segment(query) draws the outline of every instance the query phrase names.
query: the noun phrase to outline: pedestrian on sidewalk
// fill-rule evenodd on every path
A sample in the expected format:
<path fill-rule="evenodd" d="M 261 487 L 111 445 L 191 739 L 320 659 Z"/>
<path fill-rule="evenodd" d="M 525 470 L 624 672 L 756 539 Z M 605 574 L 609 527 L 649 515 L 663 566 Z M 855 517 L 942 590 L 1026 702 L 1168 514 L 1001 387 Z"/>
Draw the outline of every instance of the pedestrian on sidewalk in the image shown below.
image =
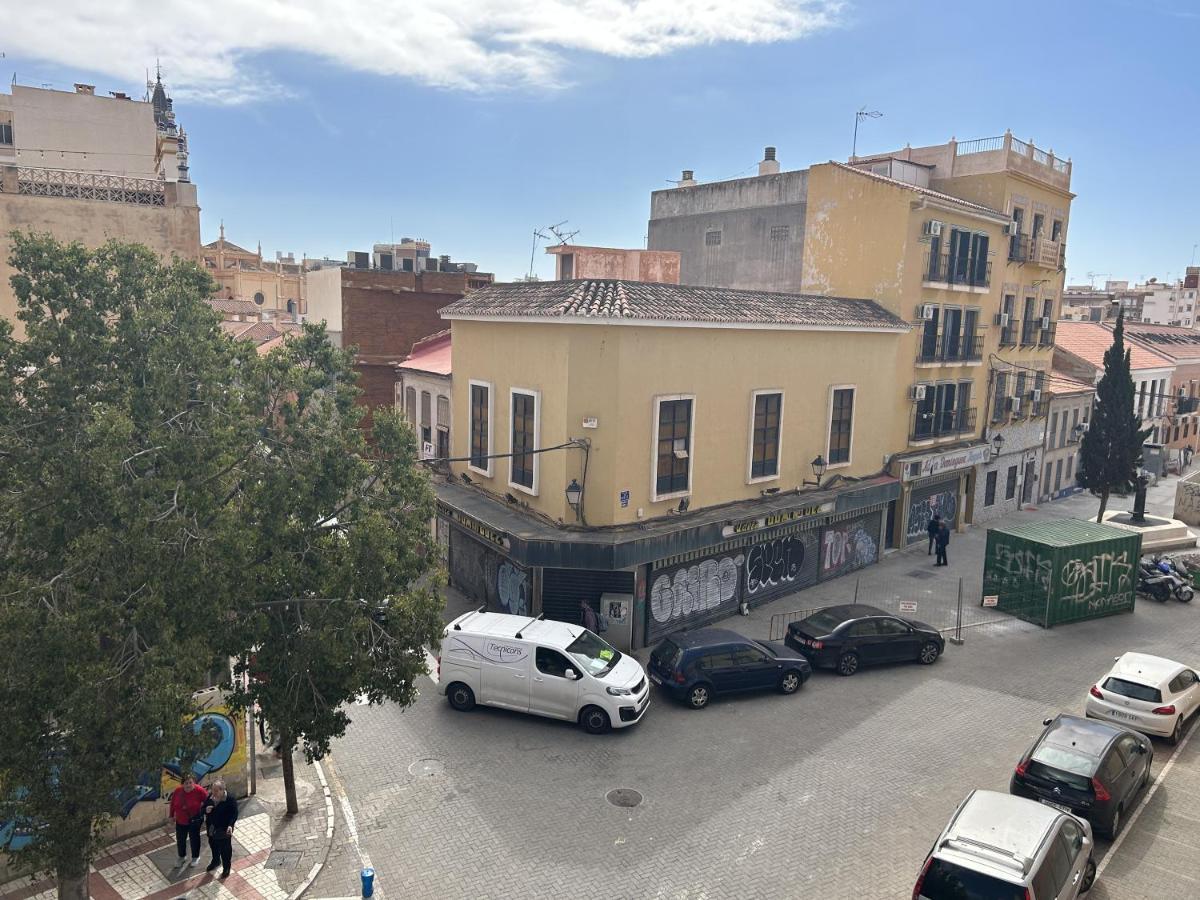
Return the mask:
<path fill-rule="evenodd" d="M 177 868 L 183 868 L 187 862 L 186 851 L 190 840 L 191 858 L 190 864 L 193 868 L 199 864 L 200 844 L 200 833 L 204 815 L 204 806 L 209 793 L 201 786 L 196 783 L 195 777 L 191 772 L 183 774 L 181 784 L 172 792 L 169 802 L 169 813 L 174 823 L 178 858 Z"/>
<path fill-rule="evenodd" d="M 238 808 L 236 800 L 229 795 L 223 780 L 218 779 L 212 783 L 209 797 L 204 806 L 207 835 L 212 858 L 205 871 L 212 872 L 221 864 L 221 879 L 228 877 L 231 869 L 233 828 L 238 818 Z"/>
<path fill-rule="evenodd" d="M 937 535 L 940 530 L 942 522 L 940 514 L 934 514 L 927 526 L 928 538 L 929 536 L 927 555 L 932 555 Z"/>
<path fill-rule="evenodd" d="M 581 608 L 582 624 L 586 628 L 594 633 L 598 633 L 599 629 L 599 623 L 596 613 L 587 602 L 586 600 L 581 600 L 580 604 Z"/>
<path fill-rule="evenodd" d="M 947 548 L 950 541 L 950 534 L 948 526 L 943 521 L 936 537 L 936 566 L 944 566 L 948 565 L 947 556 Z"/>

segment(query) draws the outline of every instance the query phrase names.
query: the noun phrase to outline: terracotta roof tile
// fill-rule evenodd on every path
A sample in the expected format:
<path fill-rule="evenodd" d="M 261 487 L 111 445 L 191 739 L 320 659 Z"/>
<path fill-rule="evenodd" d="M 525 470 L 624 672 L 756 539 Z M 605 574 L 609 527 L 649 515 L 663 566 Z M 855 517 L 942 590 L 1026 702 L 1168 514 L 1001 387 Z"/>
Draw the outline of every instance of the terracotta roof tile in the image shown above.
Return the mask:
<path fill-rule="evenodd" d="M 213 298 L 206 301 L 211 308 L 218 312 L 231 314 L 250 315 L 258 316 L 260 309 L 253 301 L 225 298 Z"/>
<path fill-rule="evenodd" d="M 1061 371 L 1052 369 L 1047 373 L 1046 386 L 1046 392 L 1055 395 L 1062 395 L 1083 392 L 1094 392 L 1095 386 L 1079 380 Z"/>
<path fill-rule="evenodd" d="M 1126 322 L 1124 327 L 1128 338 L 1178 362 L 1200 360 L 1200 332 L 1187 327 Z"/>
<path fill-rule="evenodd" d="M 873 329 L 907 331 L 911 326 L 872 300 L 630 281 L 584 279 L 580 280 L 498 284 L 478 289 L 440 310 L 445 319 L 484 317 L 553 320 L 565 319 L 639 323 L 654 322 L 680 322 L 719 325 L 751 325 L 837 329 Z"/>
<path fill-rule="evenodd" d="M 1103 367 L 1104 352 L 1112 345 L 1113 331 L 1100 323 L 1063 321 L 1057 323 L 1055 339 L 1055 346 L 1099 368 Z M 1131 368 L 1135 370 L 1173 368 L 1174 361 L 1131 340 L 1126 342 L 1126 346 L 1131 352 Z"/>
<path fill-rule="evenodd" d="M 412 353 L 397 367 L 403 370 L 418 371 L 441 375 L 450 375 L 452 371 L 451 335 L 448 329 L 414 343 Z"/>

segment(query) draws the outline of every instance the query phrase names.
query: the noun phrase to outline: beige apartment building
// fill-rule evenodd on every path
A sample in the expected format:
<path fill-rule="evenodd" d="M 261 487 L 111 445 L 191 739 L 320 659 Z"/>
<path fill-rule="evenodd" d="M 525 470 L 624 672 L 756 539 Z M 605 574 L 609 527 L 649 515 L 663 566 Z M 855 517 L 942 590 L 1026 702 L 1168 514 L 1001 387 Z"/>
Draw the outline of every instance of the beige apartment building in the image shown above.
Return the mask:
<path fill-rule="evenodd" d="M 292 254 L 277 253 L 275 260 L 264 260 L 260 243 L 256 251 L 250 251 L 226 239 L 224 223 L 222 221 L 218 239 L 202 246 L 202 259 L 205 269 L 218 285 L 217 297 L 252 302 L 260 311 L 275 317 L 297 320 L 308 311 L 305 298 L 305 267 L 302 261 L 298 263 Z"/>
<path fill-rule="evenodd" d="M 200 260 L 200 230 L 196 186 L 189 181 L 186 136 L 177 126 L 170 98 L 160 82 L 149 86 L 146 100 L 136 100 L 118 91 L 101 97 L 91 85 L 77 84 L 73 92 L 13 85 L 9 94 L 0 93 L 0 315 L 14 321 L 16 302 L 9 281 L 13 272 L 7 261 L 10 249 L 8 234 L 13 230 L 47 232 L 64 241 L 79 241 L 93 247 L 112 239 L 142 243 L 163 256 Z"/>
<path fill-rule="evenodd" d="M 890 437 L 904 415 L 890 396 L 871 387 L 894 378 L 900 343 L 911 327 L 875 301 L 605 280 L 575 280 L 497 285 L 473 292 L 442 310 L 452 329 L 454 354 L 451 481 L 438 485 L 440 530 L 448 550 L 451 582 L 496 610 L 577 620 L 581 599 L 619 621 L 613 635 L 619 646 L 640 646 L 682 625 L 693 625 L 872 563 L 889 541 L 898 484 L 880 473 Z"/>

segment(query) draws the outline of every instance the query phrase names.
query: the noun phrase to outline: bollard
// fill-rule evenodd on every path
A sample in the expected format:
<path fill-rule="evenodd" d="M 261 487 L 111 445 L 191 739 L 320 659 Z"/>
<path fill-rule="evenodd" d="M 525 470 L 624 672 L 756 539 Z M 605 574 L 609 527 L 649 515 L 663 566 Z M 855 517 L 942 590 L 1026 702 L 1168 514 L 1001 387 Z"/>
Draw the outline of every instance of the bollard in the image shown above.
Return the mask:
<path fill-rule="evenodd" d="M 373 884 L 375 875 L 374 869 L 370 867 L 366 867 L 361 870 L 362 894 L 364 898 L 373 896 L 374 888 Z"/>

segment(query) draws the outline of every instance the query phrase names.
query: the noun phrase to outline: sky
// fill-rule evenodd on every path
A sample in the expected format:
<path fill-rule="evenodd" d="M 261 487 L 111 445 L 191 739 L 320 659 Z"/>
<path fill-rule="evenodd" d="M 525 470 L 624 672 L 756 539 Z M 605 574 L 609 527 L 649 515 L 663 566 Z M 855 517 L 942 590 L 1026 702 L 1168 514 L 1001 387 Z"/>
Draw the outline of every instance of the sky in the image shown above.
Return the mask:
<path fill-rule="evenodd" d="M 438 0 L 402 4 L 385 0 L 209 0 L 203 5 L 186 0 L 40 0 L 4 22 L 0 51 L 16 83 L 68 88 L 75 80 L 137 93 L 157 58 L 189 141 L 204 241 L 213 240 L 223 219 L 228 239 L 246 246 L 336 257 L 402 236 L 420 238 L 507 281 L 529 272 L 534 230 L 564 221 L 576 244 L 644 247 L 650 195 L 690 168 L 702 182 L 752 173 L 765 145 L 775 145 L 784 170 L 849 156 L 856 109 L 881 111 L 859 128 L 858 153 L 1004 134 L 1005 129 L 1074 162 L 1068 248 L 1068 282 L 1180 277 L 1200 242 L 1200 81 L 1194 64 L 1200 41 L 1200 1 L 1188 0 L 1011 0 L 992 4 L 881 0 Z M 532 271 L 551 278 L 554 260 L 538 245 Z"/>

